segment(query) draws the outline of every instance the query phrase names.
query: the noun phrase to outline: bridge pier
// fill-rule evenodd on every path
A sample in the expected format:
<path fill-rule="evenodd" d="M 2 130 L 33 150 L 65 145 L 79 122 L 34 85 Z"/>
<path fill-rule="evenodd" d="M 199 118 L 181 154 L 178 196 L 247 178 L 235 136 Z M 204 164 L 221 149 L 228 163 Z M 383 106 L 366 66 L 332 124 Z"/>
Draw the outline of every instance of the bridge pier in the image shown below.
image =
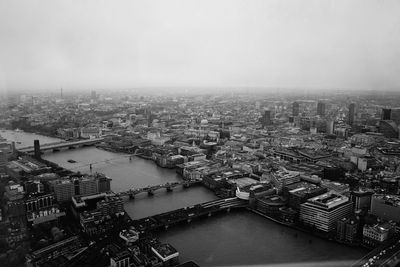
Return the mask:
<path fill-rule="evenodd" d="M 229 213 L 231 209 L 229 206 L 226 211 L 228 212 L 226 213 Z"/>
<path fill-rule="evenodd" d="M 69 146 L 68 149 L 75 149 L 75 146 Z"/>
<path fill-rule="evenodd" d="M 57 148 L 56 148 L 51 151 L 55 152 L 59 152 L 61 150 Z"/>
<path fill-rule="evenodd" d="M 149 190 L 147 191 L 148 195 L 149 196 L 153 196 L 154 195 L 154 191 L 153 190 Z"/>
<path fill-rule="evenodd" d="M 174 189 L 170 186 L 169 186 L 167 187 L 166 188 L 167 192 L 172 192 L 173 190 Z"/>
<path fill-rule="evenodd" d="M 135 200 L 135 195 L 133 194 L 129 194 L 129 198 L 133 200 L 134 198 Z"/>
<path fill-rule="evenodd" d="M 209 212 L 208 215 L 208 217 L 211 217 L 212 216 L 212 212 Z"/>

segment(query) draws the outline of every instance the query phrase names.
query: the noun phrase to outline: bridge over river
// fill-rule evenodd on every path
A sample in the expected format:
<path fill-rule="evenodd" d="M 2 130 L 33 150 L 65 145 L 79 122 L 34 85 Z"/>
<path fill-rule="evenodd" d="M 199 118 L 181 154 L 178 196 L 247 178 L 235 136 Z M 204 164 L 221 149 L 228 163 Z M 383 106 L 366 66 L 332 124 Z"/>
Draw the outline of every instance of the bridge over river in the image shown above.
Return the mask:
<path fill-rule="evenodd" d="M 65 141 L 53 143 L 44 144 L 39 146 L 39 149 L 41 152 L 50 150 L 57 151 L 62 148 L 74 148 L 82 146 L 91 146 L 101 142 L 105 139 L 103 138 L 92 138 L 94 139 L 89 139 L 74 141 Z M 19 148 L 18 151 L 26 153 L 33 153 L 35 150 L 34 146 L 29 146 L 27 147 Z"/>
<path fill-rule="evenodd" d="M 132 221 L 132 224 L 138 231 L 143 232 L 157 230 L 163 228 L 167 229 L 170 226 L 182 222 L 190 222 L 194 219 L 203 216 L 210 216 L 214 213 L 225 211 L 229 211 L 235 208 L 243 208 L 248 206 L 248 202 L 235 197 L 229 198 L 216 200 L 183 208 L 168 212 L 156 215 L 147 217 L 142 219 Z"/>
<path fill-rule="evenodd" d="M 128 196 L 132 199 L 134 199 L 136 195 L 146 192 L 150 196 L 154 194 L 154 192 L 160 189 L 165 189 L 169 192 L 173 190 L 173 188 L 180 186 L 182 186 L 185 188 L 187 188 L 193 185 L 200 184 L 201 184 L 202 180 L 200 179 L 196 179 L 192 180 L 185 180 L 178 182 L 168 182 L 164 184 L 149 186 L 141 188 L 133 188 L 126 191 L 116 193 L 120 196 Z"/>

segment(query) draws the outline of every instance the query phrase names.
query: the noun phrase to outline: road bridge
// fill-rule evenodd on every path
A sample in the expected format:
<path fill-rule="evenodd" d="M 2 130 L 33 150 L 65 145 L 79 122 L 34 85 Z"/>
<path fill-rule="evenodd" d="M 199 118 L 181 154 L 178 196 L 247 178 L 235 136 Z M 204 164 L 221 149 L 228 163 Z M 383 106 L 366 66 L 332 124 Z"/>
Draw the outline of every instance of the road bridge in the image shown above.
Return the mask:
<path fill-rule="evenodd" d="M 209 217 L 213 214 L 218 212 L 225 211 L 229 212 L 231 209 L 238 208 L 243 208 L 248 206 L 248 202 L 244 200 L 239 199 L 236 197 L 231 198 L 220 199 L 175 210 L 157 215 L 151 216 L 141 219 L 132 221 L 132 224 L 138 231 L 143 232 L 157 230 L 162 228 L 166 229 L 170 226 L 182 222 L 190 222 L 194 219 L 200 217 Z"/>
<path fill-rule="evenodd" d="M 73 148 L 85 146 L 91 146 L 101 142 L 105 139 L 103 138 L 92 138 L 94 139 L 89 139 L 74 141 L 64 141 L 53 143 L 45 144 L 40 146 L 40 151 L 42 152 L 51 150 L 54 151 L 58 151 L 59 149 L 66 148 Z M 18 151 L 26 153 L 33 153 L 35 149 L 34 146 L 29 146 L 27 147 L 19 148 Z"/>
<path fill-rule="evenodd" d="M 126 191 L 116 193 L 120 196 L 128 196 L 132 199 L 134 199 L 136 195 L 137 195 L 141 193 L 147 193 L 149 196 L 154 195 L 155 191 L 162 189 L 166 189 L 168 192 L 173 191 L 173 188 L 180 186 L 184 186 L 182 187 L 187 188 L 193 185 L 200 184 L 202 180 L 200 179 L 197 179 L 193 180 L 185 180 L 178 182 L 168 182 L 164 184 L 149 186 L 148 186 L 141 188 L 133 188 Z"/>
<path fill-rule="evenodd" d="M 377 267 L 382 266 L 380 267 L 398 266 L 400 259 L 400 240 L 397 238 L 392 238 L 392 239 L 384 243 L 380 246 L 371 251 L 362 258 L 352 265 L 352 267 L 370 267 L 372 266 Z"/>

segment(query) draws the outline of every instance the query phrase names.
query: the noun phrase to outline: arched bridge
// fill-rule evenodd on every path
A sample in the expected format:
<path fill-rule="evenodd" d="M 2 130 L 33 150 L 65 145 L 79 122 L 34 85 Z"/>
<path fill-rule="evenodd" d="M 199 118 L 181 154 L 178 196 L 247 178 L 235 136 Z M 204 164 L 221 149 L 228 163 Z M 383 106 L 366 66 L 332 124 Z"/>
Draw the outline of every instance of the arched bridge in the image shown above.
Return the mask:
<path fill-rule="evenodd" d="M 64 141 L 55 143 L 51 143 L 42 145 L 40 145 L 40 151 L 53 150 L 58 150 L 62 148 L 73 148 L 81 146 L 87 146 L 94 145 L 103 141 L 105 139 L 103 138 L 92 138 L 94 139 L 90 139 L 75 141 Z M 34 146 L 28 146 L 30 147 L 19 148 L 18 151 L 28 153 L 33 153 L 34 151 Z"/>
<path fill-rule="evenodd" d="M 134 199 L 136 195 L 140 194 L 141 193 L 146 193 L 149 195 L 153 195 L 155 191 L 159 190 L 160 189 L 165 189 L 168 191 L 172 191 L 174 187 L 182 186 L 186 188 L 196 184 L 200 184 L 201 183 L 201 179 L 197 179 L 193 180 L 186 180 L 178 182 L 168 182 L 164 184 L 149 186 L 141 188 L 133 188 L 126 191 L 119 192 L 118 195 L 123 196 L 128 196 L 132 199 Z"/>

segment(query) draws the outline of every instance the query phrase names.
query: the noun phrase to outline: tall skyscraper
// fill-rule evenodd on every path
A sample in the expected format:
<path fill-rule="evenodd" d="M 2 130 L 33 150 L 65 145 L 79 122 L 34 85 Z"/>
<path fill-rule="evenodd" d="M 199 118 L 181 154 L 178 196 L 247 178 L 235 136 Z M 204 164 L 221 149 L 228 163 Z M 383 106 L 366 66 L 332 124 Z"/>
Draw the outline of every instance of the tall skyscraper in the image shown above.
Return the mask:
<path fill-rule="evenodd" d="M 391 111 L 391 120 L 395 122 L 399 127 L 400 123 L 400 108 L 392 108 Z"/>
<path fill-rule="evenodd" d="M 381 118 L 383 120 L 391 120 L 391 109 L 385 108 L 382 109 Z"/>
<path fill-rule="evenodd" d="M 39 159 L 41 158 L 40 145 L 39 140 L 34 140 L 34 154 L 35 158 Z"/>
<path fill-rule="evenodd" d="M 271 111 L 269 110 L 264 110 L 264 113 L 262 119 L 262 125 L 264 129 L 267 126 L 272 125 L 271 115 Z"/>
<path fill-rule="evenodd" d="M 351 125 L 353 125 L 355 118 L 355 103 L 351 103 L 349 106 L 348 120 L 348 124 Z"/>
<path fill-rule="evenodd" d="M 299 116 L 299 104 L 298 102 L 294 102 L 292 106 L 292 115 L 295 116 Z"/>
<path fill-rule="evenodd" d="M 326 109 L 326 105 L 325 102 L 319 101 L 317 104 L 317 115 L 324 116 L 325 116 Z"/>

